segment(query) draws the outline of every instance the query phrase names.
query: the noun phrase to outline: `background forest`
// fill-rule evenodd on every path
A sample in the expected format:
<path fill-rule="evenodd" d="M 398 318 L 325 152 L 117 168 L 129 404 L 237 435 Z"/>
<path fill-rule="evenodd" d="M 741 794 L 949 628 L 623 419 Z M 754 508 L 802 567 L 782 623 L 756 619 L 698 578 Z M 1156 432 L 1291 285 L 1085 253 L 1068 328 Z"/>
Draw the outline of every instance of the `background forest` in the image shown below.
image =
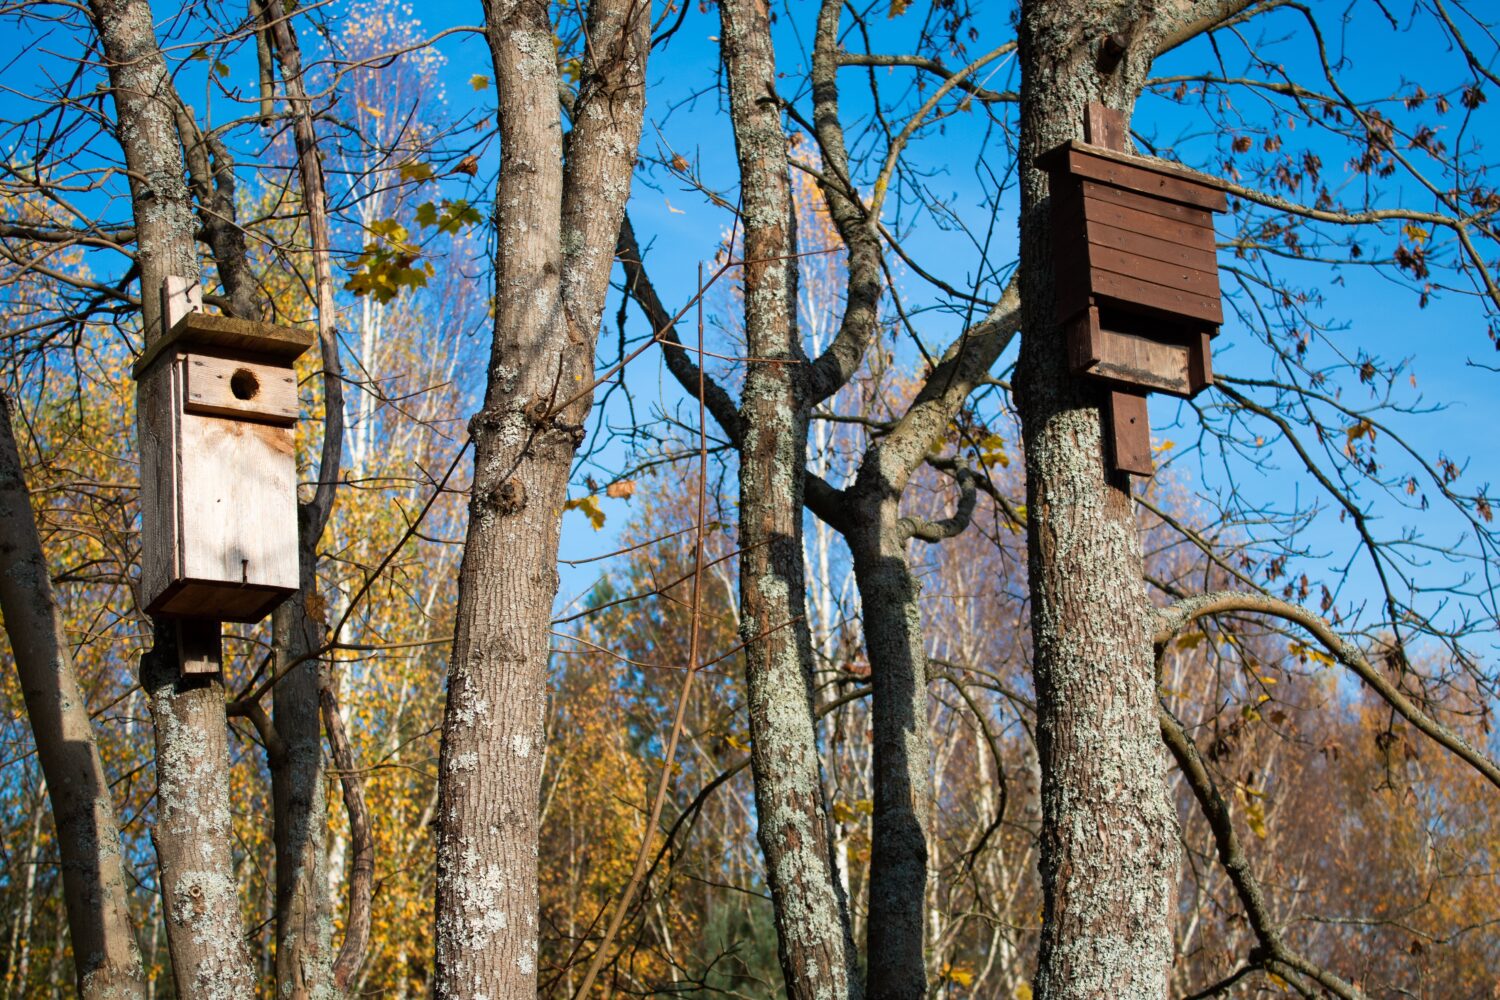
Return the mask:
<path fill-rule="evenodd" d="M 779 621 L 746 623 L 743 455 L 754 417 L 747 177 L 737 160 L 717 4 L 671 4 L 651 11 L 644 122 L 621 236 L 607 238 L 591 408 L 567 464 L 544 690 L 539 768 L 536 994 L 782 997 L 789 964 L 761 844 L 746 652 L 774 632 L 806 641 L 827 845 L 857 948 L 881 919 L 875 842 L 892 794 L 873 677 L 894 654 L 917 686 L 920 742 L 904 794 L 924 839 L 915 936 L 928 996 L 1031 1000 L 1047 905 L 1040 857 L 1051 834 L 1042 795 L 1025 434 L 1017 405 L 1023 93 L 1015 3 L 772 4 L 777 76 L 766 102 L 786 153 L 794 317 L 804 361 L 836 355 L 856 306 L 868 314 L 869 340 L 807 412 L 806 509 L 797 508 L 805 607 Z M 1189 402 L 1152 397 L 1154 478 L 1134 481 L 1133 525 L 1149 600 L 1162 762 L 1179 826 L 1169 995 L 1500 998 L 1500 800 L 1492 463 L 1498 325 L 1493 139 L 1500 42 L 1483 3 L 1228 3 L 1211 22 L 1155 46 L 1131 123 L 1137 149 L 1227 178 L 1231 211 L 1217 220 L 1226 327 L 1215 343 L 1216 387 Z M 465 759 L 442 746 L 449 695 L 466 535 L 493 493 L 475 480 L 474 442 L 499 378 L 490 336 L 502 307 L 507 93 L 484 42 L 499 6 L 250 2 L 147 6 L 173 93 L 208 307 L 319 329 L 321 346 L 298 361 L 305 587 L 273 621 L 226 628 L 221 700 L 228 729 L 228 854 L 255 996 L 456 996 L 438 985 L 441 777 Z M 150 997 L 212 996 L 175 975 L 158 853 L 157 690 L 141 679 L 154 628 L 141 603 L 134 361 L 149 339 L 138 189 L 95 24 L 107 8 L 25 1 L 1 4 L 0 373 L 19 465 L 117 820 L 130 915 Z M 65 996 L 77 980 L 58 830 L 9 636 L 0 645 L 0 994 Z M 579 4 L 547 10 L 565 133 L 586 119 L 595 55 Z M 292 875 L 282 820 L 299 794 L 316 820 Z M 843 93 L 837 144 L 817 87 L 833 50 Z M 863 572 L 897 552 L 906 598 Z M 889 493 L 866 484 L 881 463 L 905 463 Z M 954 375 L 966 336 L 990 353 Z"/>

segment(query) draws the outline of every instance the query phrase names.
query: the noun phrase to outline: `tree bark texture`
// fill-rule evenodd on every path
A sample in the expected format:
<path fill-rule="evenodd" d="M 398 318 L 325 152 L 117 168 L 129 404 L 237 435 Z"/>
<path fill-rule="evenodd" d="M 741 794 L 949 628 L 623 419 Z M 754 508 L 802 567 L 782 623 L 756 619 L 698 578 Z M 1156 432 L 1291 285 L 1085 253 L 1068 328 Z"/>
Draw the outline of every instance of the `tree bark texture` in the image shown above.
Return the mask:
<path fill-rule="evenodd" d="M 157 787 L 154 843 L 159 865 L 159 883 L 177 994 L 181 998 L 248 996 L 254 981 L 245 944 L 230 844 L 229 767 L 224 695 L 218 675 L 184 681 L 178 677 L 175 631 L 170 622 L 154 621 L 154 647 L 141 657 L 141 678 L 155 726 Z M 200 272 L 194 243 L 196 226 L 176 120 L 177 98 L 155 36 L 150 6 L 142 0 L 93 0 L 88 9 L 100 42 L 117 113 L 115 131 L 128 165 L 135 223 L 144 333 L 148 343 L 162 335 L 159 291 L 169 274 L 196 280 Z M 141 417 L 150 400 L 137 399 L 143 448 L 150 448 L 149 422 Z"/>
<path fill-rule="evenodd" d="M 589 48 L 564 151 L 553 29 L 546 4 L 535 0 L 487 0 L 484 13 L 498 91 L 502 156 L 496 196 L 497 249 L 494 336 L 484 407 L 470 424 L 475 462 L 440 761 L 435 994 L 441 998 L 534 996 L 536 989 L 537 843 L 550 618 L 558 584 L 555 560 L 570 468 L 591 402 L 595 343 L 640 135 L 650 20 L 650 4 L 628 0 L 595 0 L 588 12 Z"/>
<path fill-rule="evenodd" d="M 60 608 L 51 583 L 12 430 L 9 400 L 0 394 L 0 604 L 50 800 L 55 824 L 78 993 L 89 1000 L 146 996 L 146 981 L 130 917 L 118 829 L 108 781 L 96 746 L 87 704 L 79 687 Z"/>
<path fill-rule="evenodd" d="M 1190 21 L 1229 3 L 1024 0 L 1021 13 L 1021 291 L 1024 330 L 1016 378 L 1027 471 L 1029 569 L 1043 819 L 1040 863 L 1044 893 L 1043 924 L 1035 988 L 1039 1000 L 1098 998 L 1161 1000 L 1173 958 L 1173 917 L 1178 856 L 1177 827 L 1159 732 L 1148 604 L 1142 579 L 1142 557 L 1128 481 L 1112 480 L 1103 458 L 1098 390 L 1069 374 L 1064 339 L 1055 322 L 1047 175 L 1033 164 L 1037 155 L 1069 139 L 1082 139 L 1085 105 L 1096 100 L 1129 115 L 1158 43 Z M 1117 62 L 1097 59 L 1106 40 L 1125 53 Z"/>
<path fill-rule="evenodd" d="M 331 912 L 326 868 L 328 813 L 319 707 L 319 660 L 305 658 L 319 644 L 317 630 L 306 611 L 304 594 L 311 592 L 313 552 L 301 552 L 301 589 L 272 613 L 272 640 L 276 670 L 287 670 L 272 690 L 274 727 L 281 740 L 281 751 L 269 761 L 272 790 L 276 893 L 276 979 L 279 996 L 300 999 L 330 995 L 332 981 Z M 287 664 L 300 660 L 288 670 Z"/>
<path fill-rule="evenodd" d="M 789 996 L 798 1000 L 823 1000 L 861 995 L 861 990 L 844 897 L 835 864 L 820 768 L 812 696 L 812 651 L 805 613 L 802 518 L 811 378 L 796 325 L 795 224 L 787 165 L 787 143 L 774 90 L 776 75 L 766 8 L 755 0 L 726 0 L 721 4 L 722 44 L 741 179 L 745 318 L 749 363 L 740 407 L 740 590 L 758 836 L 764 855 L 778 933 L 778 950 Z"/>

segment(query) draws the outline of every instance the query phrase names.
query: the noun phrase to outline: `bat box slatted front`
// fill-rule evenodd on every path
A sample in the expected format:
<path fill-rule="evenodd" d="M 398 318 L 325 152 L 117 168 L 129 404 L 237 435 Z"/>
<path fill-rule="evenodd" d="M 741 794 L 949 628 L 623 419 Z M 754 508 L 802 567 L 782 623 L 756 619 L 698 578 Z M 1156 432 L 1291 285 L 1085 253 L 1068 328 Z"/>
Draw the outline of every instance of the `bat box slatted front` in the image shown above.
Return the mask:
<path fill-rule="evenodd" d="M 153 614 L 243 622 L 257 622 L 298 587 L 296 466 L 293 429 L 298 416 L 298 396 L 293 361 L 313 343 L 311 332 L 191 311 L 181 319 L 135 365 L 141 440 L 142 594 L 146 609 Z"/>
<path fill-rule="evenodd" d="M 1213 382 L 1208 342 L 1223 321 L 1212 214 L 1226 210 L 1226 197 L 1219 181 L 1163 162 L 1072 141 L 1040 157 L 1039 163 L 1050 172 L 1056 295 L 1056 319 L 1067 332 L 1071 365 L 1076 372 L 1119 385 L 1189 397 Z"/>

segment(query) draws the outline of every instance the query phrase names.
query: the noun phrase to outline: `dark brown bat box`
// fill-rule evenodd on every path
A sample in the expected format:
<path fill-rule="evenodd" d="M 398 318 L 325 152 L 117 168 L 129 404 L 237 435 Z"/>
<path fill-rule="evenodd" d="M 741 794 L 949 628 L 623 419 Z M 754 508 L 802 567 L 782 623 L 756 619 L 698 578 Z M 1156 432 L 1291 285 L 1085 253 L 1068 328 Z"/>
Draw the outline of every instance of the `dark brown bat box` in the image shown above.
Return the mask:
<path fill-rule="evenodd" d="M 1223 322 L 1212 215 L 1227 208 L 1223 186 L 1213 178 L 1162 162 L 1072 141 L 1045 154 L 1037 162 L 1050 173 L 1057 319 L 1069 338 L 1069 354 L 1074 371 L 1120 385 L 1190 397 L 1213 382 L 1208 343 Z"/>
<path fill-rule="evenodd" d="M 189 311 L 135 365 L 141 452 L 142 600 L 151 614 L 243 622 L 256 622 L 298 588 L 296 467 L 294 433 L 299 407 L 294 362 L 314 341 L 311 332 Z"/>

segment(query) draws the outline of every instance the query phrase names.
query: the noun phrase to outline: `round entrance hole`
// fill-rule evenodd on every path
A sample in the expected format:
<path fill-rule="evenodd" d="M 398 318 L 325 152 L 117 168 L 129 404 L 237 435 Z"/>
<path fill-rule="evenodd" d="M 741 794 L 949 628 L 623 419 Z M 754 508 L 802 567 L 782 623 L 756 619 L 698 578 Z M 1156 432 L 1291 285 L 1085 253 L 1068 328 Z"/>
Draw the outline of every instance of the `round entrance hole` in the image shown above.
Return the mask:
<path fill-rule="evenodd" d="M 242 400 L 251 400 L 256 397 L 260 389 L 260 385 L 254 373 L 247 369 L 242 368 L 235 370 L 230 379 L 230 389 L 235 398 Z"/>

